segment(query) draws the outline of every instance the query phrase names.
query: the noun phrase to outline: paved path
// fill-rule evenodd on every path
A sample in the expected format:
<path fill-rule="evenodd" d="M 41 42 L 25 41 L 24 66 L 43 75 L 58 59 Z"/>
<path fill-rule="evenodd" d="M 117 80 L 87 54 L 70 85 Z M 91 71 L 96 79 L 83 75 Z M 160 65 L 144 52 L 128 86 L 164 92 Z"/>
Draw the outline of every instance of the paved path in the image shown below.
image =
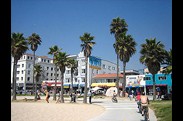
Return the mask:
<path fill-rule="evenodd" d="M 106 99 L 94 99 L 92 100 L 93 104 L 101 105 L 101 106 L 105 107 L 106 111 L 99 116 L 94 118 L 88 121 L 144 121 L 144 117 L 139 113 L 138 114 L 138 110 L 136 102 L 134 100 L 132 101 L 131 102 L 128 98 L 124 99 L 118 99 L 118 103 L 112 103 L 111 99 L 110 98 Z M 150 121 L 157 121 L 156 117 L 153 111 L 150 108 Z"/>

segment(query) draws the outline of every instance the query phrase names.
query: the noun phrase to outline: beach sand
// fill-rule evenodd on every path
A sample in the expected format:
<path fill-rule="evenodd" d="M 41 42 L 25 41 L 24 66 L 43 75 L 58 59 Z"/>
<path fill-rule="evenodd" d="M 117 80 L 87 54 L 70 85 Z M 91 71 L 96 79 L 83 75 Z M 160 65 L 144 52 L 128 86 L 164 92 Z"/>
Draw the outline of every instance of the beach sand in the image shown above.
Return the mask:
<path fill-rule="evenodd" d="M 56 101 L 50 100 L 50 103 L 45 103 L 47 102 L 43 99 L 36 102 L 30 101 L 20 101 L 18 100 L 14 102 L 11 102 L 11 121 L 86 121 L 99 115 L 103 113 L 106 110 L 102 107 L 94 104 L 84 104 L 82 101 L 74 103 L 70 103 L 69 101 L 65 101 L 65 103 L 56 103 Z"/>

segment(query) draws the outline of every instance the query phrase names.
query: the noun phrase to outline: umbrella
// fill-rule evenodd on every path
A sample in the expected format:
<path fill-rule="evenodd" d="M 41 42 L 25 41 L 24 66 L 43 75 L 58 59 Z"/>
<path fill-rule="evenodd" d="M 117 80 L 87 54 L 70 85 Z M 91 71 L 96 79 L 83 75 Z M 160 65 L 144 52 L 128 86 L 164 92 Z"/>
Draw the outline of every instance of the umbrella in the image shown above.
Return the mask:
<path fill-rule="evenodd" d="M 106 96 L 113 96 L 113 95 L 114 89 L 117 94 L 117 88 L 115 87 L 109 87 L 111 88 L 107 89 L 106 94 Z"/>

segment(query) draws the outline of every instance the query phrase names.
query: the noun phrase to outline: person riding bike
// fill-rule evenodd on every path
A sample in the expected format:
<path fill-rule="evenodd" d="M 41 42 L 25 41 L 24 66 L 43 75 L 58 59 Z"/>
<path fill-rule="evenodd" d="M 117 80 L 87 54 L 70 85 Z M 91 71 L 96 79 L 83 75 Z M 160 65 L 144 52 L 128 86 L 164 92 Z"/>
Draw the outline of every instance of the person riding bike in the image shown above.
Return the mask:
<path fill-rule="evenodd" d="M 143 117 L 144 115 L 144 111 L 146 107 L 147 109 L 147 118 L 149 121 L 149 113 L 148 108 L 149 100 L 147 96 L 146 96 L 144 92 L 143 92 L 140 98 L 141 105 L 142 115 Z"/>
<path fill-rule="evenodd" d="M 112 100 L 117 102 L 117 97 L 116 99 L 117 96 L 117 94 L 114 89 Z"/>
<path fill-rule="evenodd" d="M 136 101 L 138 106 L 139 112 L 140 114 L 141 112 L 141 104 L 140 100 L 141 96 L 141 94 L 138 90 L 136 97 Z"/>

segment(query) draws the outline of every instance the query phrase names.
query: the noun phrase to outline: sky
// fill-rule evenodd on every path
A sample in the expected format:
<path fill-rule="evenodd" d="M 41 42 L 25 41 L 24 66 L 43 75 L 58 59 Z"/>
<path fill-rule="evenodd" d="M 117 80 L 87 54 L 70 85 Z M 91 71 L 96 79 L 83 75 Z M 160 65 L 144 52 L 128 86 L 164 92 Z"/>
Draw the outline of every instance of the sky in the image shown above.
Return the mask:
<path fill-rule="evenodd" d="M 141 48 L 141 44 L 145 43 L 146 39 L 156 38 L 157 41 L 161 41 L 164 45 L 166 50 L 172 49 L 172 0 L 11 0 L 11 32 L 18 32 L 23 33 L 24 37 L 31 36 L 33 32 L 37 34 L 41 37 L 42 43 L 37 48 L 36 55 L 41 56 L 47 56 L 52 59 L 52 56 L 48 54 L 50 47 L 56 45 L 60 48 L 62 48 L 62 52 L 66 52 L 67 54 L 74 55 L 78 54 L 82 50 L 80 36 L 83 36 L 84 33 L 90 33 L 91 36 L 95 36 L 93 41 L 97 43 L 93 47 L 91 55 L 99 57 L 102 59 L 110 61 L 116 64 L 116 54 L 113 45 L 115 41 L 114 35 L 110 33 L 110 25 L 113 19 L 119 17 L 125 20 L 128 25 L 128 29 L 127 34 L 129 34 L 133 37 L 137 44 L 136 49 L 136 53 L 131 57 L 129 62 L 126 65 L 126 69 L 129 70 L 133 69 L 137 70 L 145 68 L 145 65 L 140 63 L 139 59 L 141 55 L 140 52 Z M 33 53 L 30 49 L 25 53 Z M 123 69 L 121 61 L 120 64 L 120 70 Z"/>

